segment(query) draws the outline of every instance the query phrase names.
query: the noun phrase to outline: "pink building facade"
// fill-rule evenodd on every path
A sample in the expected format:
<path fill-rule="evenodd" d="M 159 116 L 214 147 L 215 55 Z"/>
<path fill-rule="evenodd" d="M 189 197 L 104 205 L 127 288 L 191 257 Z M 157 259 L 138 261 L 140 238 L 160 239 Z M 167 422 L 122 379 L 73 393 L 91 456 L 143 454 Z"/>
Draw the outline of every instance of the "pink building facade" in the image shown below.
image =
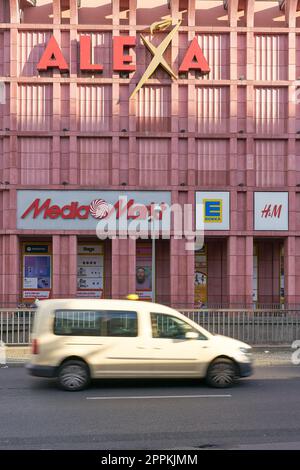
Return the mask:
<path fill-rule="evenodd" d="M 43 211 L 34 219 L 33 211 L 24 219 L 24 212 L 37 198 L 42 205 L 49 197 L 58 208 L 73 203 L 88 204 L 98 198 L 115 197 L 121 193 L 149 203 L 169 198 L 172 203 L 193 204 L 196 219 L 203 216 L 205 223 L 205 245 L 201 252 L 186 251 L 184 239 L 157 240 L 155 244 L 156 276 L 155 301 L 184 308 L 202 305 L 227 307 L 285 305 L 300 305 L 300 1 L 206 0 L 0 0 L 0 212 L 0 306 L 13 305 L 40 297 L 99 296 L 119 298 L 140 290 L 143 297 L 152 296 L 151 277 L 152 242 L 119 238 L 100 242 L 92 227 L 57 215 L 45 217 Z M 173 80 L 160 66 L 134 97 L 130 97 L 153 57 L 141 40 L 141 33 L 157 48 L 171 28 L 150 35 L 149 26 L 169 15 L 175 21 L 182 19 L 179 29 L 163 56 L 179 78 Z M 129 72 L 115 70 L 112 39 L 117 36 L 134 36 L 137 45 L 126 49 L 137 69 Z M 195 37 L 211 70 L 205 74 L 193 69 L 178 75 L 178 69 Z M 53 35 L 68 66 L 67 71 L 55 67 L 38 70 L 38 65 Z M 103 65 L 102 72 L 80 70 L 80 36 L 91 37 L 91 63 Z M 204 214 L 196 214 L 196 199 L 204 203 Z"/>

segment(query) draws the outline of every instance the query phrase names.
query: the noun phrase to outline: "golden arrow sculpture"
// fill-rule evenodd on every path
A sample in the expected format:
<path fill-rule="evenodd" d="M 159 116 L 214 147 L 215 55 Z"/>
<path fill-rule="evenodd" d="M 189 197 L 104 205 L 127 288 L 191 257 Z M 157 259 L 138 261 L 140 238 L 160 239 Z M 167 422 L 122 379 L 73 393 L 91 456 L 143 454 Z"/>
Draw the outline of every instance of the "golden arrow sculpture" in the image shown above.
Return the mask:
<path fill-rule="evenodd" d="M 177 79 L 176 75 L 171 68 L 164 58 L 163 55 L 179 28 L 181 24 L 182 20 L 180 18 L 175 26 L 161 43 L 158 47 L 154 46 L 151 42 L 142 35 L 141 34 L 141 38 L 144 44 L 153 56 L 153 58 L 130 97 L 131 100 L 136 94 L 157 69 L 160 64 L 168 74 L 175 79 Z M 150 30 L 151 34 L 157 31 L 162 31 L 166 29 L 172 25 L 172 19 L 169 17 L 166 18 L 154 23 L 150 26 Z"/>

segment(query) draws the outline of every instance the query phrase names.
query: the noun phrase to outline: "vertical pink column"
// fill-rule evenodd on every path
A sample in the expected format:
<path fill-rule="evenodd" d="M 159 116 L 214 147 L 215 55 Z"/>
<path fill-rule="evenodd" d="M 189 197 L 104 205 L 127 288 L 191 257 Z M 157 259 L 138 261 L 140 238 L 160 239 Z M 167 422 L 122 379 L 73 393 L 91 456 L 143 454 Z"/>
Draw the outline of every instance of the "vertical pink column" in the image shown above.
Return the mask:
<path fill-rule="evenodd" d="M 52 237 L 53 265 L 52 271 L 53 287 L 52 293 L 53 297 L 60 296 L 74 297 L 76 295 L 77 287 L 77 237 L 74 235 L 55 235 Z"/>
<path fill-rule="evenodd" d="M 170 97 L 171 101 L 170 106 L 171 113 L 170 120 L 170 129 L 172 133 L 178 133 L 178 117 L 179 113 L 178 104 L 178 83 L 172 79 L 171 86 L 171 90 Z M 178 185 L 178 137 L 172 137 L 171 141 L 170 164 L 170 171 L 169 180 L 172 186 Z M 171 46 L 171 63 L 176 63 L 176 58 L 178 61 L 178 55 L 179 37 L 177 33 L 172 41 Z M 179 18 L 179 0 L 173 0 L 171 3 L 171 15 L 174 21 Z"/>
<path fill-rule="evenodd" d="M 170 177 L 171 185 L 173 186 L 177 186 L 179 182 L 178 179 L 179 155 L 178 157 L 178 145 L 179 145 L 177 137 L 173 137 L 171 140 L 171 153 L 169 157 L 170 159 L 171 174 Z"/>
<path fill-rule="evenodd" d="M 171 236 L 170 245 L 170 271 L 171 275 L 170 288 L 170 302 L 172 306 L 179 308 L 194 308 L 194 251 L 186 251 L 186 239 L 180 239 L 176 240 Z"/>
<path fill-rule="evenodd" d="M 11 135 L 10 138 L 9 172 L 9 180 L 10 184 L 16 184 L 20 182 L 20 169 L 18 172 L 18 140 L 16 135 Z M 18 53 L 18 30 L 14 28 L 10 30 L 10 77 L 13 78 L 17 77 L 18 71 L 18 65 L 17 61 Z M 17 108 L 18 86 L 17 82 L 10 82 L 10 123 L 9 127 L 10 131 L 16 131 L 18 127 L 17 116 Z M 15 23 L 19 21 L 17 12 L 18 11 L 15 0 L 13 0 L 10 4 L 11 23 Z"/>
<path fill-rule="evenodd" d="M 53 254 L 52 259 L 52 295 L 54 298 L 59 295 L 60 295 L 61 291 L 61 287 L 60 282 L 61 282 L 60 275 L 60 248 L 61 250 L 60 243 L 60 236 L 55 234 L 52 238 L 52 250 Z"/>
<path fill-rule="evenodd" d="M 228 290 L 228 298 L 229 306 L 237 306 L 237 287 L 236 283 L 237 271 L 237 254 L 236 256 L 237 236 L 229 236 L 227 242 L 227 260 Z"/>
<path fill-rule="evenodd" d="M 179 239 L 175 239 L 173 235 L 170 240 L 170 302 L 174 307 L 183 308 L 194 308 L 194 251 L 190 250 L 187 250 L 187 241 L 185 238 Z M 176 192 L 174 191 L 172 195 L 172 204 L 178 204 L 182 207 L 186 204 L 191 204 L 195 212 L 194 201 L 194 191 L 182 191 Z"/>
<path fill-rule="evenodd" d="M 297 259 L 300 260 L 300 248 L 299 237 L 289 236 L 285 239 L 284 246 L 284 256 L 285 286 L 285 306 L 293 308 L 298 301 L 300 300 L 300 296 L 296 294 L 300 290 L 296 290 L 296 285 L 300 286 L 300 275 L 296 273 Z"/>
<path fill-rule="evenodd" d="M 253 242 L 252 237 L 245 237 L 231 236 L 228 238 L 227 249 L 227 264 L 228 286 L 228 298 L 229 306 L 234 307 L 250 306 L 252 299 L 252 288 L 253 266 Z"/>
<path fill-rule="evenodd" d="M 79 127 L 78 121 L 79 117 L 77 114 L 77 85 L 76 81 L 72 81 L 69 85 L 69 96 L 70 100 L 69 109 L 70 117 L 69 115 L 70 130 L 72 134 L 69 139 L 69 184 L 79 184 L 78 177 L 79 161 L 77 149 L 77 140 L 76 133 Z M 70 78 L 77 79 L 77 30 L 72 26 L 70 32 Z M 77 0 L 70 0 L 70 21 L 71 25 L 75 25 L 78 24 L 78 7 Z"/>
<path fill-rule="evenodd" d="M 195 26 L 195 4 L 196 4 L 195 0 L 189 0 L 188 3 L 188 10 L 186 14 L 188 15 L 188 26 L 191 27 Z"/>
<path fill-rule="evenodd" d="M 288 137 L 288 150 L 286 170 L 287 172 L 286 185 L 291 186 L 296 185 L 296 160 L 295 137 L 295 133 L 297 132 L 296 125 L 296 109 L 295 96 L 296 88 L 295 84 L 296 76 L 296 37 L 295 30 L 291 30 L 296 27 L 296 16 L 297 0 L 288 0 L 286 3 L 286 22 L 290 29 L 288 33 L 288 79 L 290 84 L 288 88 L 288 121 L 287 125 Z"/>
<path fill-rule="evenodd" d="M 70 24 L 78 24 L 78 0 L 70 0 Z"/>
<path fill-rule="evenodd" d="M 248 136 L 254 133 L 254 115 L 255 111 L 254 106 L 254 88 L 251 83 L 255 78 L 255 43 L 253 30 L 254 22 L 254 0 L 248 0 L 246 6 L 246 23 L 247 27 L 246 40 L 246 77 L 247 81 L 246 96 L 246 131 L 248 135 L 246 145 L 246 180 L 247 186 L 254 186 L 255 184 L 254 150 L 254 141 L 252 136 Z"/>
<path fill-rule="evenodd" d="M 168 305 L 170 305 L 170 240 L 157 240 L 156 243 L 156 302 Z"/>
<path fill-rule="evenodd" d="M 135 293 L 136 287 L 135 280 L 136 258 L 136 241 L 131 239 L 113 239 L 112 242 L 112 298 L 124 298 L 131 293 Z"/>
<path fill-rule="evenodd" d="M 245 306 L 252 307 L 253 303 L 253 262 L 254 244 L 252 235 L 245 237 L 246 247 L 245 245 L 246 250 L 245 255 L 245 275 L 244 292 L 245 298 L 244 300 Z"/>
<path fill-rule="evenodd" d="M 187 169 L 188 167 L 187 174 L 187 182 L 188 186 L 195 186 L 196 182 L 196 142 L 194 138 L 188 138 L 188 153 L 187 157 L 188 161 Z"/>
<path fill-rule="evenodd" d="M 137 0 L 129 0 L 129 25 L 135 27 L 136 23 L 136 16 Z"/>
<path fill-rule="evenodd" d="M 129 150 L 128 161 L 129 165 L 128 172 L 128 184 L 133 185 L 138 185 L 138 177 L 137 146 L 137 142 L 136 137 L 132 136 L 136 131 L 136 98 L 132 99 L 129 98 L 135 87 L 135 83 L 131 81 L 128 86 L 128 98 L 129 102 L 128 109 L 129 114 L 128 118 L 129 122 L 129 131 L 131 135 L 129 138 Z M 136 16 L 137 0 L 129 0 L 129 16 L 130 34 L 137 36 L 135 31 L 136 21 Z M 134 63 L 136 63 L 136 48 L 133 48 L 131 51 Z"/>
<path fill-rule="evenodd" d="M 72 184 L 77 184 L 79 183 L 78 178 L 78 171 L 79 165 L 78 161 L 79 159 L 77 149 L 77 140 L 76 136 L 71 136 L 69 140 L 69 183 Z"/>
<path fill-rule="evenodd" d="M 119 137 L 114 136 L 113 138 L 112 136 L 112 159 L 111 176 L 111 180 L 113 185 L 119 185 L 120 183 L 120 169 L 119 171 L 120 166 L 120 162 L 119 143 Z"/>
<path fill-rule="evenodd" d="M 70 24 L 72 25 L 70 31 L 70 78 L 77 78 L 77 29 L 73 26 L 78 24 L 78 4 L 77 0 L 70 0 Z M 78 164 L 77 141 L 76 134 L 69 137 L 69 164 L 68 173 L 69 171 L 68 182 L 71 184 L 78 184 Z M 69 106 L 69 128 L 71 132 L 76 132 L 78 127 L 77 120 L 77 111 L 76 113 L 77 105 L 76 101 L 77 99 L 77 82 L 73 82 L 69 84 L 69 97 L 70 101 Z"/>
<path fill-rule="evenodd" d="M 0 238 L 0 280 L 0 299 L 1 307 L 15 307 L 19 303 L 20 299 L 21 286 L 20 271 L 21 262 L 20 257 L 20 249 L 18 235 L 2 235 Z"/>
<path fill-rule="evenodd" d="M 129 179 L 128 183 L 131 185 L 138 185 L 138 170 L 139 166 L 138 162 L 137 141 L 136 137 L 129 137 L 129 154 L 128 159 L 129 163 L 129 167 L 128 171 Z"/>
<path fill-rule="evenodd" d="M 237 131 L 237 84 L 230 84 L 229 120 L 228 131 L 232 134 L 236 135 Z M 237 34 L 236 30 L 232 29 L 229 34 L 230 60 L 230 76 L 228 77 L 232 81 L 237 81 Z M 227 181 L 229 182 L 230 186 L 236 186 L 237 182 L 236 180 L 237 168 L 237 142 L 236 137 L 230 139 L 229 158 L 228 157 L 229 165 L 229 177 Z M 228 4 L 228 10 L 229 24 L 231 28 L 236 28 L 237 24 L 237 14 L 238 0 L 230 0 Z"/>
<path fill-rule="evenodd" d="M 77 116 L 77 83 L 72 81 L 69 85 L 69 97 L 70 101 L 69 106 L 69 123 L 72 134 L 69 139 L 69 177 L 68 182 L 71 184 L 78 184 L 78 174 L 79 162 L 77 147 L 77 138 L 75 134 L 78 129 L 78 124 L 77 120 L 80 116 Z M 77 31 L 72 25 L 70 32 L 70 78 L 77 79 Z M 77 0 L 70 0 L 70 24 L 74 25 L 78 24 L 78 5 Z"/>
<path fill-rule="evenodd" d="M 57 135 L 53 137 L 52 152 L 52 165 L 50 166 L 51 170 L 50 183 L 55 184 L 61 184 L 60 169 L 60 164 L 61 160 L 60 155 L 60 139 Z"/>
<path fill-rule="evenodd" d="M 297 166 L 296 159 L 300 157 L 296 155 L 296 147 L 295 132 L 299 129 L 296 129 L 296 110 L 295 95 L 296 89 L 295 85 L 296 75 L 296 36 L 295 32 L 296 20 L 297 0 L 287 0 L 286 5 L 286 23 L 289 28 L 288 37 L 288 79 L 290 84 L 288 90 L 288 135 L 289 133 L 288 145 L 287 166 L 286 164 L 287 175 L 286 182 L 289 187 L 297 185 L 296 170 Z M 284 271 L 285 293 L 285 303 L 286 307 L 292 307 L 300 301 L 299 291 L 300 281 L 300 270 L 295 268 L 299 265 L 297 258 L 300 254 L 299 237 L 289 236 L 284 240 Z M 289 197 L 289 231 L 294 231 L 296 228 L 296 219 L 297 213 L 296 196 L 296 192 L 290 192 Z"/>
<path fill-rule="evenodd" d="M 77 291 L 77 236 L 74 235 L 66 237 L 68 240 L 68 246 L 69 268 L 69 295 L 73 297 L 74 296 L 76 295 Z"/>
<path fill-rule="evenodd" d="M 111 176 L 111 180 L 113 185 L 119 185 L 120 183 L 120 148 L 119 137 L 117 134 L 120 130 L 120 124 L 119 115 L 120 111 L 119 98 L 119 83 L 115 82 L 111 84 L 111 89 L 112 109 L 111 107 L 112 117 L 111 129 L 114 133 L 114 136 L 112 138 L 112 159 Z M 119 0 L 112 0 L 112 21 L 113 25 L 112 36 L 119 36 L 118 26 L 120 22 L 119 18 L 120 14 L 120 4 Z M 113 77 L 118 79 L 119 75 L 118 72 L 113 71 Z"/>
<path fill-rule="evenodd" d="M 77 78 L 77 32 L 76 25 L 78 25 L 78 0 L 70 0 L 70 24 L 72 25 L 70 31 L 70 78 Z M 72 135 L 69 139 L 69 184 L 78 184 L 78 165 L 77 142 L 76 135 Z M 70 102 L 69 109 L 70 117 L 69 115 L 70 131 L 72 132 L 76 132 L 78 127 L 77 118 L 77 102 L 76 104 L 77 96 L 77 82 L 73 82 L 69 84 L 69 94 Z"/>
<path fill-rule="evenodd" d="M 13 23 L 19 23 L 19 4 L 18 0 L 10 0 L 10 22 Z"/>
<path fill-rule="evenodd" d="M 296 236 L 295 239 L 295 253 L 294 260 L 295 264 L 295 302 L 299 308 L 300 302 L 300 272 L 299 268 L 297 270 L 296 267 L 300 266 L 300 236 Z"/>
<path fill-rule="evenodd" d="M 57 25 L 59 25 L 61 21 L 61 9 L 60 0 L 53 0 L 53 23 Z"/>

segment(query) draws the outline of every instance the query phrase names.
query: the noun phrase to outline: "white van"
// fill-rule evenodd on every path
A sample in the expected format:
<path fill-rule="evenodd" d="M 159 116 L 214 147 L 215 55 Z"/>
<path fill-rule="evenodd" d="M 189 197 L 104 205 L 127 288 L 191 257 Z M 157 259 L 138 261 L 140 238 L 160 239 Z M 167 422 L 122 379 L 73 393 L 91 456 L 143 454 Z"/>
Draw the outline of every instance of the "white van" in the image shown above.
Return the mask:
<path fill-rule="evenodd" d="M 31 361 L 27 366 L 29 374 L 40 377 L 56 377 L 60 386 L 65 390 L 74 391 L 86 388 L 92 378 L 206 378 L 209 385 L 220 388 L 232 385 L 238 377 L 246 377 L 252 374 L 251 347 L 245 343 L 223 336 L 213 335 L 174 309 L 154 303 L 140 301 L 85 299 L 61 299 L 39 301 L 34 324 Z"/>

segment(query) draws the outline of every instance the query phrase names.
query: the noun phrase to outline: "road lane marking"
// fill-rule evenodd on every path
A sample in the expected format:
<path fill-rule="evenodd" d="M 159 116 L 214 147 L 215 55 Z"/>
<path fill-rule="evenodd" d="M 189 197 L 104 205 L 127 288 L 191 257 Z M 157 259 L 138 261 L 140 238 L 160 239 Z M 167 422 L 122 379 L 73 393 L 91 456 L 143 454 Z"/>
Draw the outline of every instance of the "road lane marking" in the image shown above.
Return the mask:
<path fill-rule="evenodd" d="M 122 400 L 143 399 L 170 399 L 174 398 L 178 399 L 185 398 L 230 398 L 233 396 L 229 394 L 225 394 L 227 395 L 180 395 L 164 396 L 166 395 L 160 396 L 126 396 L 116 397 L 118 396 L 112 397 L 108 396 L 100 397 L 86 397 L 87 400 Z"/>

